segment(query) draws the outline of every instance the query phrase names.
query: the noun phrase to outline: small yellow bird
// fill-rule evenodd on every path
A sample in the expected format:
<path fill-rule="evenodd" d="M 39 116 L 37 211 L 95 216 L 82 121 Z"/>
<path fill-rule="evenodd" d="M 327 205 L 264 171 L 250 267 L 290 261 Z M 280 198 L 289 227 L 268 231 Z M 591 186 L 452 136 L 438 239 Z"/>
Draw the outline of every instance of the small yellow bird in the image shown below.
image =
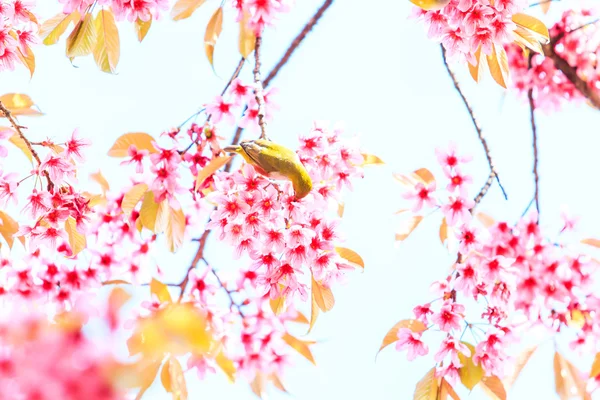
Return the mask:
<path fill-rule="evenodd" d="M 278 180 L 290 180 L 293 186 L 296 199 L 301 199 L 307 195 L 312 189 L 312 181 L 306 169 L 295 152 L 281 145 L 275 143 L 269 140 L 258 139 L 243 141 L 238 145 L 228 146 L 223 149 L 226 153 L 236 153 L 242 155 L 246 162 L 254 166 L 259 173 L 267 177 Z"/>
<path fill-rule="evenodd" d="M 443 8 L 447 5 L 449 4 L 450 0 L 410 0 L 410 2 L 423 9 L 423 10 L 430 11 L 434 11 L 439 10 Z"/>

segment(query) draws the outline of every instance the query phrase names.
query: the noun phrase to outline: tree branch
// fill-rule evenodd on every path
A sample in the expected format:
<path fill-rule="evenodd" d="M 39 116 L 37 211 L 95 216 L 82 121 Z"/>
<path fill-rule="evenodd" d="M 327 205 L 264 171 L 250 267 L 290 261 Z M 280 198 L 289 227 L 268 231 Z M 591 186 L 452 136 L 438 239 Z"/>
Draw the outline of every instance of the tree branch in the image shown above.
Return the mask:
<path fill-rule="evenodd" d="M 480 202 L 487 193 L 492 183 L 493 178 L 495 178 L 503 194 L 505 199 L 507 199 L 507 195 L 501 183 L 493 162 L 491 157 L 491 153 L 483 133 L 482 129 L 476 119 L 472 108 L 461 89 L 459 84 L 447 61 L 445 48 L 440 44 L 444 64 L 457 92 L 458 92 L 470 116 L 480 141 L 484 149 L 490 170 L 490 177 L 486 183 L 475 198 L 475 206 Z"/>
<path fill-rule="evenodd" d="M 31 143 L 25 136 L 22 132 L 21 127 L 15 120 L 10 111 L 0 100 L 0 110 L 9 121 L 19 136 L 25 143 L 28 149 L 34 158 L 37 162 L 39 167 L 42 163 L 41 160 L 37 152 L 33 148 Z M 42 173 L 45 177 L 47 181 L 47 190 L 52 192 L 54 185 L 47 171 L 42 171 Z"/>
<path fill-rule="evenodd" d="M 211 231 L 209 230 L 205 230 L 201 237 L 198 241 L 199 241 L 199 245 L 196 253 L 190 265 L 187 270 L 184 278 L 180 284 L 178 284 L 181 291 L 178 299 L 179 303 L 182 299 L 186 288 L 189 281 L 189 273 L 196 267 L 198 263 L 204 256 L 204 251 L 208 237 Z"/>
<path fill-rule="evenodd" d="M 555 67 L 560 70 L 584 97 L 586 97 L 595 108 L 600 109 L 600 95 L 589 86 L 587 82 L 578 76 L 576 68 L 572 67 L 569 63 L 554 51 L 554 45 L 563 37 L 552 39 L 551 44 L 544 45 L 542 46 L 545 56 L 553 60 Z"/>
<path fill-rule="evenodd" d="M 540 211 L 539 202 L 539 184 L 538 161 L 538 153 L 537 132 L 537 128 L 535 118 L 535 105 L 533 97 L 533 91 L 531 88 L 528 92 L 528 97 L 530 109 L 530 117 L 533 140 L 533 155 L 534 161 L 533 166 L 533 170 L 535 189 L 534 196 L 536 209 L 538 214 L 538 224 Z"/>
<path fill-rule="evenodd" d="M 258 106 L 258 123 L 261 129 L 260 139 L 267 139 L 266 129 L 267 127 L 266 119 L 264 95 L 263 90 L 263 85 L 260 74 L 261 60 L 260 60 L 262 40 L 262 34 L 256 37 L 255 48 L 254 52 L 255 60 L 255 66 L 253 71 L 254 77 L 255 88 L 254 90 L 255 94 L 255 98 Z"/>

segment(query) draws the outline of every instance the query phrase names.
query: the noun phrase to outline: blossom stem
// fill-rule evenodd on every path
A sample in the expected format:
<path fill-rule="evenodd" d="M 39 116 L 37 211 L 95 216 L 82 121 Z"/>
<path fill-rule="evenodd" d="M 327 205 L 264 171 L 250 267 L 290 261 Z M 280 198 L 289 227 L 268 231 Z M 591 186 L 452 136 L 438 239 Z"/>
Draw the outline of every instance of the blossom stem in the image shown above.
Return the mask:
<path fill-rule="evenodd" d="M 254 76 L 255 89 L 254 89 L 256 101 L 258 106 L 258 114 L 257 116 L 259 125 L 261 130 L 260 139 L 267 140 L 266 128 L 267 130 L 266 116 L 263 85 L 260 73 L 261 63 L 260 54 L 261 56 L 262 34 L 256 37 L 254 54 L 255 58 L 255 64 L 253 72 Z"/>
<path fill-rule="evenodd" d="M 483 135 L 483 131 L 475 117 L 472 107 L 465 96 L 460 86 L 456 77 L 450 67 L 447 60 L 445 48 L 440 44 L 444 65 L 453 83 L 456 90 L 459 94 L 469 114 L 477 133 L 479 139 L 484 149 L 490 170 L 490 174 L 486 183 L 475 198 L 475 206 L 480 202 L 487 193 L 491 185 L 494 178 L 495 178 L 500 188 L 505 199 L 507 199 L 507 195 L 501 183 L 493 162 L 487 141 Z"/>
<path fill-rule="evenodd" d="M 25 143 L 28 149 L 33 157 L 37 162 L 39 167 L 42 163 L 41 160 L 37 152 L 33 148 L 30 141 L 26 138 L 21 129 L 22 127 L 16 122 L 9 109 L 0 101 L 0 110 L 9 121 L 19 136 Z M 52 192 L 54 185 L 47 171 L 42 171 L 47 181 L 47 190 Z"/>
<path fill-rule="evenodd" d="M 233 299 L 233 295 L 232 294 L 236 291 L 232 291 L 228 289 L 227 289 L 223 282 L 218 275 L 216 270 L 211 266 L 210 265 L 206 259 L 206 258 L 202 257 L 202 261 L 206 264 L 207 267 L 210 267 L 212 273 L 215 277 L 219 285 L 226 293 L 230 301 L 230 308 L 231 308 L 235 307 L 242 318 L 244 318 L 244 315 L 241 309 L 241 306 Z"/>

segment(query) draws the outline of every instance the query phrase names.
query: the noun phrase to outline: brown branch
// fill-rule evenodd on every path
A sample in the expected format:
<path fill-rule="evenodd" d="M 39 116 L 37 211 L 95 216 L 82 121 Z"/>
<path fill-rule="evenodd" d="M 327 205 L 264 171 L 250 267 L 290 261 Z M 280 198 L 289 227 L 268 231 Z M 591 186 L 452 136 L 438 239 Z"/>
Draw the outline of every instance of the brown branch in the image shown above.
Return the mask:
<path fill-rule="evenodd" d="M 459 84 L 447 61 L 445 48 L 441 45 L 443 61 L 446 69 L 453 83 L 456 90 L 459 94 L 469 114 L 485 153 L 490 170 L 490 176 L 496 180 L 506 200 L 507 199 L 507 195 L 501 183 L 492 159 L 489 147 L 485 138 L 481 127 L 476 119 L 472 108 L 461 89 Z M 474 200 L 475 202 L 475 206 L 480 202 L 487 193 L 491 185 L 490 179 L 488 177 L 488 182 L 484 185 Z"/>
<path fill-rule="evenodd" d="M 589 86 L 587 82 L 578 75 L 576 68 L 572 67 L 569 63 L 554 51 L 554 47 L 560 38 L 555 38 L 548 44 L 542 46 L 545 56 L 553 60 L 555 67 L 560 70 L 584 97 L 586 97 L 595 108 L 600 109 L 600 95 Z"/>
<path fill-rule="evenodd" d="M 199 241 L 199 245 L 196 253 L 189 267 L 186 272 L 185 276 L 181 283 L 178 285 L 181 291 L 178 300 L 179 303 L 182 299 L 189 280 L 189 273 L 196 267 L 198 263 L 204 256 L 204 251 L 208 237 L 211 231 L 209 230 L 205 230 L 201 237 L 198 241 Z"/>
<path fill-rule="evenodd" d="M 538 161 L 537 127 L 535 117 L 535 104 L 533 96 L 533 89 L 529 89 L 527 93 L 530 111 L 530 119 L 533 141 L 532 145 L 533 149 L 533 164 L 534 186 L 535 187 L 534 198 L 536 209 L 538 214 L 537 219 L 539 225 L 540 212 L 539 201 L 539 184 Z M 532 63 L 533 53 L 530 53 L 528 60 L 528 68 L 531 69 Z"/>
<path fill-rule="evenodd" d="M 260 74 L 261 60 L 260 60 L 262 40 L 262 35 L 258 35 L 256 38 L 254 54 L 255 56 L 255 66 L 253 71 L 254 77 L 255 88 L 254 90 L 255 94 L 255 98 L 258 106 L 258 123 L 261 129 L 260 139 L 267 139 L 266 128 L 267 128 L 264 96 L 263 89 L 263 85 Z"/>
<path fill-rule="evenodd" d="M 0 110 L 9 121 L 19 136 L 25 143 L 28 149 L 38 164 L 38 166 L 41 166 L 42 162 L 37 152 L 33 148 L 31 143 L 25 136 L 22 132 L 22 128 L 16 121 L 12 115 L 9 109 L 0 101 Z M 54 185 L 49 175 L 48 171 L 42 171 L 47 181 L 47 190 L 52 192 Z"/>

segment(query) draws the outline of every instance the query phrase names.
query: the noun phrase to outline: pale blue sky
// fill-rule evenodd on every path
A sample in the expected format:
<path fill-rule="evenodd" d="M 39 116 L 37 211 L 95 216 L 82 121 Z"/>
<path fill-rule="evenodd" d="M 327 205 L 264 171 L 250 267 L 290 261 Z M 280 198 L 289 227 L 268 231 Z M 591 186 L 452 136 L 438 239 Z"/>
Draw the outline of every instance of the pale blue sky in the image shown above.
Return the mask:
<path fill-rule="evenodd" d="M 315 400 L 340 398 L 411 399 L 415 384 L 432 365 L 432 356 L 410 363 L 390 346 L 375 360 L 376 351 L 389 328 L 401 319 L 410 318 L 413 306 L 431 299 L 428 289 L 431 282 L 442 277 L 453 259 L 438 242 L 436 219 L 426 220 L 406 242 L 394 247 L 394 233 L 400 218 L 392 213 L 403 206 L 400 189 L 391 174 L 426 167 L 439 174 L 433 149 L 455 140 L 461 151 L 475 156 L 468 172 L 473 173 L 476 191 L 489 175 L 484 155 L 469 118 L 443 66 L 439 46 L 427 39 L 423 26 L 407 18 L 411 6 L 407 0 L 367 1 L 337 1 L 272 84 L 281 90 L 276 100 L 281 108 L 269 126 L 272 139 L 295 147 L 297 134 L 307 132 L 314 120 L 344 121 L 348 134 L 359 134 L 365 151 L 380 156 L 387 165 L 367 170 L 365 179 L 356 184 L 354 192 L 347 195 L 343 226 L 348 246 L 361 254 L 366 264 L 366 272 L 353 274 L 347 285 L 334 289 L 336 305 L 332 312 L 321 316 L 311 337 L 321 342 L 313 348 L 317 368 L 299 357 L 283 379 L 294 399 Z M 78 126 L 82 135 L 94 141 L 94 154 L 90 156 L 89 172 L 101 169 L 110 182 L 122 182 L 116 160 L 107 160 L 106 151 L 120 134 L 141 130 L 155 135 L 181 122 L 220 91 L 238 61 L 236 29 L 228 22 L 215 52 L 217 78 L 212 72 L 203 52 L 204 27 L 217 2 L 212 0 L 190 19 L 176 23 L 167 19 L 153 25 L 145 41 L 139 45 L 129 24 L 120 24 L 122 53 L 116 77 L 98 71 L 91 57 L 75 60 L 75 69 L 64 55 L 64 37 L 57 46 L 36 48 L 38 68 L 31 82 L 25 69 L 0 75 L 0 93 L 21 92 L 31 95 L 47 116 L 23 120 L 33 138 L 65 136 Z M 553 116 L 538 115 L 540 158 L 542 225 L 557 229 L 561 204 L 566 204 L 583 218 L 581 226 L 587 236 L 600 236 L 597 187 L 599 112 L 586 107 L 568 107 Z M 533 196 L 531 142 L 528 110 L 523 102 L 503 93 L 488 76 L 480 85 L 473 84 L 464 66 L 454 67 L 482 125 L 510 201 L 505 201 L 495 184 L 479 209 L 514 222 Z M 554 399 L 551 344 L 538 352 L 508 397 L 512 400 Z M 302 0 L 264 38 L 264 67 L 268 71 L 322 0 Z M 190 383 L 191 398 L 223 398 L 250 399 L 254 396 L 243 382 L 232 387 L 221 374 L 200 383 Z M 175 256 L 165 254 L 160 260 L 172 266 L 173 281 L 177 281 L 188 265 L 193 249 L 191 245 Z M 230 250 L 211 241 L 207 256 L 214 263 L 236 268 L 227 255 Z M 60 10 L 56 1 L 44 0 L 40 10 L 46 19 Z M 168 398 L 159 386 L 146 397 L 156 399 Z M 579 1 L 565 1 L 551 5 L 556 11 Z M 477 388 L 468 399 L 486 398 Z M 271 399 L 288 398 L 272 389 Z M 580 365 L 587 370 L 590 361 L 585 358 Z"/>

